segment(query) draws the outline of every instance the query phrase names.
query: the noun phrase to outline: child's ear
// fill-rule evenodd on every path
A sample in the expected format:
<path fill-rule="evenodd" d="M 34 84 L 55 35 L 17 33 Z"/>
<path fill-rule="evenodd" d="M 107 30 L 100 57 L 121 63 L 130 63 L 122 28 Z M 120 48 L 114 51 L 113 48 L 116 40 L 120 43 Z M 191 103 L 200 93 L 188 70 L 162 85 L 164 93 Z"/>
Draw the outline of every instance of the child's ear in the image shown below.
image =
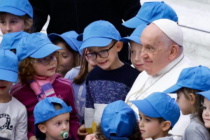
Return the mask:
<path fill-rule="evenodd" d="M 162 123 L 161 121 L 161 126 L 163 131 L 168 131 L 169 130 L 171 126 L 171 122 L 169 121 L 163 121 Z"/>
<path fill-rule="evenodd" d="M 195 104 L 196 100 L 195 94 L 191 93 L 189 93 L 190 101 L 190 102 L 192 105 Z"/>
<path fill-rule="evenodd" d="M 122 41 L 118 41 L 116 44 L 117 48 L 117 51 L 120 52 L 123 46 L 123 42 Z"/>
<path fill-rule="evenodd" d="M 38 128 L 42 133 L 46 133 L 46 126 L 44 124 L 40 124 L 39 123 Z"/>

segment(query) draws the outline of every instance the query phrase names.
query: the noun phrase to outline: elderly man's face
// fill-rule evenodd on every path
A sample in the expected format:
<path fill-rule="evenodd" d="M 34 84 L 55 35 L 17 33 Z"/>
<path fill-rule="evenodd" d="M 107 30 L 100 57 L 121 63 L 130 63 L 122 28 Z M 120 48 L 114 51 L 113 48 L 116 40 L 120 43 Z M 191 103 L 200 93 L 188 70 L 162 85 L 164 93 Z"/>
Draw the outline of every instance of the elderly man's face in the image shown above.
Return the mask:
<path fill-rule="evenodd" d="M 143 67 L 146 72 L 150 75 L 154 75 L 161 71 L 164 68 L 171 62 L 170 56 L 171 54 L 171 47 L 169 42 L 165 36 L 166 36 L 155 24 L 151 24 L 147 26 L 143 32 L 141 38 L 142 45 L 143 45 L 141 54 L 142 60 L 143 58 L 144 67 Z"/>

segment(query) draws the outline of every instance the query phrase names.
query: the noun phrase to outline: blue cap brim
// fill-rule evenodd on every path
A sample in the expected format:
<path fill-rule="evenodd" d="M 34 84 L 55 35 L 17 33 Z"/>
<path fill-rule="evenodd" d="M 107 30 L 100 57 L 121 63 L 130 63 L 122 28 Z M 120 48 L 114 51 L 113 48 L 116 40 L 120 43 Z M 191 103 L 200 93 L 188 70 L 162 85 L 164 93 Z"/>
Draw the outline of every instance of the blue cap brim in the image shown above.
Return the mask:
<path fill-rule="evenodd" d="M 107 38 L 90 38 L 84 41 L 83 42 L 81 46 L 80 50 L 82 50 L 89 47 L 104 47 L 110 44 L 113 39 Z"/>
<path fill-rule="evenodd" d="M 141 44 L 140 39 L 140 37 L 136 36 L 132 36 L 128 37 L 124 37 L 121 39 L 119 40 L 122 41 L 125 43 L 130 42 L 128 41 L 133 41 L 139 44 Z"/>
<path fill-rule="evenodd" d="M 138 100 L 132 101 L 130 102 L 133 103 L 139 110 L 141 112 L 146 116 L 156 118 L 162 117 L 154 108 L 146 99 L 142 100 Z"/>
<path fill-rule="evenodd" d="M 125 27 L 132 28 L 137 28 L 139 25 L 144 24 L 145 25 L 146 24 L 147 25 L 149 23 L 136 17 L 134 17 L 128 20 L 121 24 L 125 26 Z"/>
<path fill-rule="evenodd" d="M 1 80 L 12 82 L 16 82 L 18 78 L 18 73 L 17 72 L 4 69 L 0 68 L 0 74 L 1 72 L 0 76 L 0 80 Z"/>
<path fill-rule="evenodd" d="M 0 12 L 4 12 L 12 14 L 17 16 L 21 16 L 26 15 L 26 13 L 20 10 L 13 7 L 7 6 L 3 6 L 5 7 L 0 7 Z"/>
<path fill-rule="evenodd" d="M 62 48 L 57 46 L 50 43 L 48 44 L 46 44 L 43 46 L 38 50 L 32 54 L 31 53 L 30 57 L 35 58 L 43 58 L 60 49 L 62 49 Z"/>
<path fill-rule="evenodd" d="M 209 100 L 210 100 L 210 90 L 202 92 L 199 92 L 195 93 L 201 95 Z"/>
<path fill-rule="evenodd" d="M 172 86 L 164 91 L 164 93 L 177 93 L 178 90 L 182 88 L 182 86 L 180 86 L 176 84 Z"/>

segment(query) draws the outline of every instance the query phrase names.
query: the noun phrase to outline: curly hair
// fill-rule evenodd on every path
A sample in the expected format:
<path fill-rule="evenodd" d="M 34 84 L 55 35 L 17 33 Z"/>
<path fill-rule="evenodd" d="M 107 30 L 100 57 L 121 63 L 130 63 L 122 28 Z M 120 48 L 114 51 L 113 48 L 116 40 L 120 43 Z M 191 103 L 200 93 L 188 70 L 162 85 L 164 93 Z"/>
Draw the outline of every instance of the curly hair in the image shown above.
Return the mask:
<path fill-rule="evenodd" d="M 35 76 L 35 71 L 31 62 L 32 61 L 36 59 L 29 57 L 27 57 L 27 58 L 20 62 L 19 67 L 19 78 L 22 84 L 26 84 L 33 79 L 34 74 Z"/>
<path fill-rule="evenodd" d="M 136 128 L 134 132 L 127 138 L 130 140 L 142 140 L 141 134 L 140 131 L 138 124 L 138 121 L 136 127 Z M 95 137 L 97 138 L 95 139 L 102 140 L 109 140 L 103 133 L 101 126 L 102 125 L 98 125 L 97 128 Z"/>

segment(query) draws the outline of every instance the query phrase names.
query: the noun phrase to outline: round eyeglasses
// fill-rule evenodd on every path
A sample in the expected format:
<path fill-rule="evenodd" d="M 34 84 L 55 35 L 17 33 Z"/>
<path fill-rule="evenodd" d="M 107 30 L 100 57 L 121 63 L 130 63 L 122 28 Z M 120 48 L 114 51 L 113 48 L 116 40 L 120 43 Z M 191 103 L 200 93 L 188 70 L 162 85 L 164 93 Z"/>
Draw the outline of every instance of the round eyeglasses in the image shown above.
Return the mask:
<path fill-rule="evenodd" d="M 41 64 L 45 66 L 49 64 L 50 64 L 51 61 L 54 60 L 52 61 L 57 61 L 56 55 L 57 56 L 58 56 L 58 52 L 55 52 L 43 58 L 37 59 L 30 62 L 33 63 L 37 63 Z"/>

